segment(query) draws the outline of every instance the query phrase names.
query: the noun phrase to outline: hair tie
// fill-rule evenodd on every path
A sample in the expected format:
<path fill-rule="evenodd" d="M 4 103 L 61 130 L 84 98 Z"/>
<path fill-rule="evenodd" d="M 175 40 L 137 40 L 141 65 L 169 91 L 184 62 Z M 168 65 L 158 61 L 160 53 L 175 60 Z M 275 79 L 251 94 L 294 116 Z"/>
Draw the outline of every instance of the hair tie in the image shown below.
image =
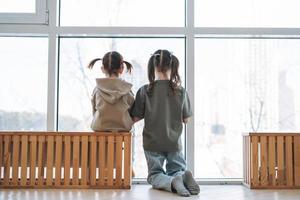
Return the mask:
<path fill-rule="evenodd" d="M 150 54 L 150 55 L 155 57 L 160 56 L 160 54 L 156 54 L 158 53 L 154 54 Z"/>
<path fill-rule="evenodd" d="M 173 52 L 168 52 L 170 53 L 169 57 L 170 55 L 170 61 L 169 65 L 172 66 L 172 60 L 173 62 L 172 55 L 173 57 Z"/>

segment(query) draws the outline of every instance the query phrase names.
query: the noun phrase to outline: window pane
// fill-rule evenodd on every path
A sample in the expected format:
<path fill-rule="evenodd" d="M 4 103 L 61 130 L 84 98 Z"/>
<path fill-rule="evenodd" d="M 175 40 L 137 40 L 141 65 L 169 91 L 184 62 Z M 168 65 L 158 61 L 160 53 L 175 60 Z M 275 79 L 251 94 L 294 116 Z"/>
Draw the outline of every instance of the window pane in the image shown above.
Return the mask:
<path fill-rule="evenodd" d="M 177 27 L 184 26 L 185 16 L 184 18 L 185 8 L 185 0 L 150 0 L 152 1 L 144 0 L 61 0 L 61 25 L 64 26 L 158 26 Z"/>
<path fill-rule="evenodd" d="M 195 95 L 195 137 L 196 177 L 207 178 L 242 178 L 242 132 L 251 131 L 297 131 L 300 127 L 300 90 L 299 86 L 300 82 L 299 78 L 300 74 L 300 58 L 297 52 L 300 50 L 300 40 L 292 39 L 196 39 L 196 53 L 195 84 L 196 88 Z"/>
<path fill-rule="evenodd" d="M 90 98 L 95 84 L 95 77 L 103 77 L 100 68 L 101 64 L 99 62 L 92 71 L 86 68 L 87 64 L 94 58 L 101 57 L 107 52 L 113 49 L 118 51 L 123 55 L 124 59 L 132 63 L 133 67 L 133 71 L 132 75 L 125 74 L 121 77 L 133 84 L 133 92 L 136 93 L 139 87 L 147 83 L 147 63 L 151 53 L 158 49 L 164 48 L 173 51 L 174 55 L 178 56 L 181 63 L 180 72 L 184 80 L 184 46 L 185 44 L 184 39 L 152 38 L 62 38 L 60 41 L 60 48 L 59 93 L 59 130 L 65 130 L 90 131 L 90 126 L 92 118 L 92 114 Z M 146 178 L 147 174 L 147 169 L 142 146 L 142 134 L 143 122 L 139 122 L 135 127 L 135 156 L 134 169 L 136 173 L 136 177 Z"/>
<path fill-rule="evenodd" d="M 1 87 L 0 94 L 0 130 L 46 130 L 47 93 L 47 70 L 48 44 L 46 38 L 14 37 L 0 37 L 0 83 Z"/>
<path fill-rule="evenodd" d="M 35 5 L 36 1 L 34 0 L 21 0 L 23 1 L 17 0 L 0 0 L 0 13 L 34 13 L 35 11 Z"/>
<path fill-rule="evenodd" d="M 273 1 L 265 0 L 228 0 L 224 1 L 220 0 L 195 0 L 195 22 L 196 26 L 207 27 L 300 27 L 300 13 L 298 8 L 300 7 L 300 1 L 296 0 L 271 0 Z"/>

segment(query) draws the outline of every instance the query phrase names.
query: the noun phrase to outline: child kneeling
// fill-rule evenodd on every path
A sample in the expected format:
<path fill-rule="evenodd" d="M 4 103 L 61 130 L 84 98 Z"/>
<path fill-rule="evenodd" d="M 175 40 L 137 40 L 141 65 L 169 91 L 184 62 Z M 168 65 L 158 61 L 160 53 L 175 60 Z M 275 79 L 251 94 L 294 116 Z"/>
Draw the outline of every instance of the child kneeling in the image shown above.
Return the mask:
<path fill-rule="evenodd" d="M 148 77 L 150 83 L 140 88 L 137 93 L 135 101 L 130 112 L 135 122 L 143 118 L 145 123 L 143 131 L 143 145 L 148 167 L 148 176 L 147 181 L 156 189 L 161 189 L 176 193 L 181 196 L 199 195 L 200 188 L 194 179 L 191 172 L 186 169 L 186 162 L 182 153 L 181 135 L 183 128 L 183 123 L 187 123 L 188 119 L 192 116 L 192 111 L 187 93 L 180 83 L 180 77 L 178 73 L 179 62 L 176 56 L 166 50 L 157 50 L 150 58 L 148 64 Z M 166 160 L 166 170 L 163 169 L 163 165 Z"/>

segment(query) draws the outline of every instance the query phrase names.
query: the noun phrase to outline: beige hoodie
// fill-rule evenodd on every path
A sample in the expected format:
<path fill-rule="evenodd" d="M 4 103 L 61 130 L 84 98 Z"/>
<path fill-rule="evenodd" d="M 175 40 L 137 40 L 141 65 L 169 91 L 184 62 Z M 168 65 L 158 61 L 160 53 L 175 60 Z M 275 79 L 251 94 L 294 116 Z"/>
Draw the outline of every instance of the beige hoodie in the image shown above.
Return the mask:
<path fill-rule="evenodd" d="M 92 99 L 93 119 L 91 126 L 92 130 L 97 131 L 130 131 L 132 127 L 133 123 L 129 113 L 129 110 L 134 101 L 134 97 L 132 91 L 131 93 L 132 84 L 118 78 L 113 79 L 111 78 L 102 78 L 100 79 L 96 79 L 97 86 L 95 88 L 92 95 Z"/>

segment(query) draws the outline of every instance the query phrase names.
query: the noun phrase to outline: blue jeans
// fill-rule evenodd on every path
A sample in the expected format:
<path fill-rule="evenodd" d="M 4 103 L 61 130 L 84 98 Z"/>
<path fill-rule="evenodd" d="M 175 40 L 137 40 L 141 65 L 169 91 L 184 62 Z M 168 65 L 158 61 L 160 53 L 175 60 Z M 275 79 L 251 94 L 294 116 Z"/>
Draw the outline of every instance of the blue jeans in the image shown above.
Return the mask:
<path fill-rule="evenodd" d="M 174 177 L 178 175 L 182 175 L 186 169 L 186 162 L 181 151 L 175 152 L 160 152 L 144 151 L 148 167 L 148 175 L 147 182 L 152 185 L 153 188 L 158 189 L 166 190 L 172 192 L 171 183 Z M 163 166 L 166 159 L 166 170 L 163 169 Z"/>

